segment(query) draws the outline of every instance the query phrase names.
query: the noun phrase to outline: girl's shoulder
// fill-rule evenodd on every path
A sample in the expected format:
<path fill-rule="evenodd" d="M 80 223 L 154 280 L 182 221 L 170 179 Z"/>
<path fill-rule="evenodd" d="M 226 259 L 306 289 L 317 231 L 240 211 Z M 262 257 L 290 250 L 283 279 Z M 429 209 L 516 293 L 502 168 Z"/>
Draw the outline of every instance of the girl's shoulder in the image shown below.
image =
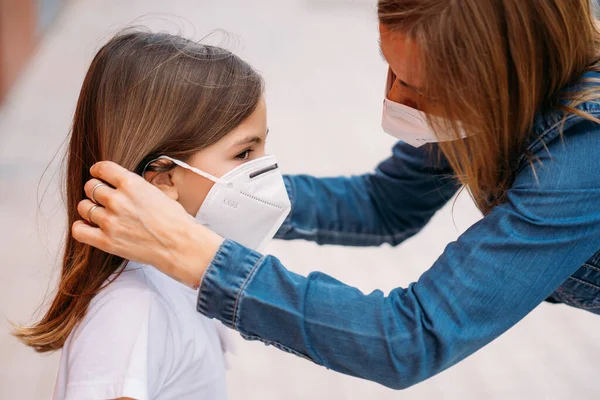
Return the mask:
<path fill-rule="evenodd" d="M 102 288 L 94 297 L 90 303 L 90 308 L 109 307 L 116 301 L 130 300 L 126 303 L 132 303 L 132 306 L 145 307 L 156 306 L 155 302 L 164 303 L 160 298 L 160 294 L 148 278 L 144 270 L 145 267 L 134 263 L 130 263 L 121 271 L 114 274 L 104 283 Z M 132 298 L 136 300 L 131 302 Z"/>
<path fill-rule="evenodd" d="M 172 325 L 167 305 L 145 280 L 142 272 L 126 269 L 98 293 L 90 303 L 87 313 L 71 333 L 63 349 L 56 389 L 56 398 L 117 398 L 121 397 L 142 398 L 153 397 L 160 389 L 177 363 L 177 351 L 173 338 Z"/>
<path fill-rule="evenodd" d="M 104 283 L 104 287 L 93 298 L 85 315 L 71 334 L 71 341 L 77 340 L 87 342 L 97 341 L 99 344 L 115 346 L 119 346 L 132 340 L 161 341 L 171 336 L 171 322 L 169 305 L 148 281 L 141 269 L 127 268 Z"/>
<path fill-rule="evenodd" d="M 225 378 L 222 353 L 214 322 L 198 314 L 184 291 L 167 277 L 161 275 L 151 267 L 131 263 L 119 275 L 115 275 L 93 299 L 86 314 L 69 337 L 63 350 L 57 383 L 57 398 L 118 398 L 122 397 L 141 398 L 205 398 L 224 399 Z M 176 386 L 170 384 L 176 376 Z"/>

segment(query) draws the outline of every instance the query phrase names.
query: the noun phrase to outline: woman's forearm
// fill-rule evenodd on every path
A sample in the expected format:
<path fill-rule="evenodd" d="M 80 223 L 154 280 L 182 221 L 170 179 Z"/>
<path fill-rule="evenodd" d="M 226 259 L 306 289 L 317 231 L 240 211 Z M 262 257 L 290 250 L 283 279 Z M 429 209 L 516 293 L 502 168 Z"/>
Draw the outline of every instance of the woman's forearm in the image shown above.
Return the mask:
<path fill-rule="evenodd" d="M 507 194 L 507 201 L 474 225 L 455 242 L 450 244 L 431 268 L 407 288 L 397 288 L 386 296 L 379 291 L 365 294 L 318 271 L 305 277 L 289 271 L 276 257 L 262 255 L 226 240 L 207 270 L 199 292 L 198 310 L 239 331 L 246 338 L 259 340 L 311 360 L 333 370 L 371 380 L 395 388 L 403 388 L 428 378 L 460 361 L 493 340 L 519 321 L 558 288 L 595 252 L 600 241 L 600 193 L 595 176 L 589 176 L 589 190 L 580 190 L 581 183 L 567 179 L 556 180 L 557 172 L 579 163 L 578 155 L 560 151 L 560 141 L 551 148 L 553 159 L 543 170 L 526 169 L 516 178 L 514 186 Z M 569 144 L 584 152 L 589 152 L 592 135 L 579 135 Z M 317 265 L 312 270 L 325 270 L 328 265 Z"/>
<path fill-rule="evenodd" d="M 219 249 L 224 240 L 223 238 L 212 231 L 190 220 L 190 222 L 183 227 L 170 237 L 169 244 L 165 247 L 169 250 L 164 263 L 164 268 L 159 268 L 165 273 L 175 279 L 191 287 L 198 287 L 205 271 Z"/>
<path fill-rule="evenodd" d="M 436 147 L 430 146 L 417 149 L 400 142 L 394 149 L 392 157 L 380 164 L 375 172 L 359 176 L 331 178 L 320 178 L 304 175 L 286 176 L 285 180 L 292 203 L 292 212 L 284 223 L 276 237 L 282 239 L 301 239 L 313 241 L 322 244 L 333 244 L 353 246 L 376 246 L 384 243 L 396 245 L 420 231 L 429 220 L 454 194 L 459 187 L 455 181 L 446 177 L 452 173 L 449 168 L 443 161 L 439 162 L 434 155 Z"/>

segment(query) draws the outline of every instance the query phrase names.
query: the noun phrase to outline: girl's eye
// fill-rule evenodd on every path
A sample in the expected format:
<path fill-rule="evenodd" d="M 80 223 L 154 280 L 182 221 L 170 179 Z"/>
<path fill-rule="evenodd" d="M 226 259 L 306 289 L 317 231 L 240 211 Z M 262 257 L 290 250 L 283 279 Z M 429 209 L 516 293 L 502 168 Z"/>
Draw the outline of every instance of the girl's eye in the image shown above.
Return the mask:
<path fill-rule="evenodd" d="M 241 153 L 236 156 L 236 159 L 244 161 L 249 159 L 250 154 L 252 150 L 248 149 Z"/>

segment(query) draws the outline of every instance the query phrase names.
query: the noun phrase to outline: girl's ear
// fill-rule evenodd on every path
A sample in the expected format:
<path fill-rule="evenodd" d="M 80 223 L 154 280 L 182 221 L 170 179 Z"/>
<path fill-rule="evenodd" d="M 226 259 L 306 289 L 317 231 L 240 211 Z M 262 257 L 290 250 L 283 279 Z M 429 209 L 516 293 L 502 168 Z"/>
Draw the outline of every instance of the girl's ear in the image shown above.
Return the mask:
<path fill-rule="evenodd" d="M 147 167 L 144 177 L 146 180 L 158 188 L 170 198 L 176 201 L 179 199 L 179 194 L 176 186 L 173 181 L 173 175 L 176 169 L 173 167 L 172 163 L 167 160 L 158 160 Z"/>

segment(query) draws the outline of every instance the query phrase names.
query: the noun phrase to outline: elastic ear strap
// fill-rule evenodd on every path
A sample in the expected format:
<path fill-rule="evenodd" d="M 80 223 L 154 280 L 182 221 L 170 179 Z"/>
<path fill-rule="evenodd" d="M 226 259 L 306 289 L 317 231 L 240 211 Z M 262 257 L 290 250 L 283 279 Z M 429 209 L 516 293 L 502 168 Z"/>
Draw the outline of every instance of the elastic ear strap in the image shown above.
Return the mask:
<path fill-rule="evenodd" d="M 171 161 L 177 165 L 181 167 L 192 171 L 216 183 L 219 183 L 224 185 L 229 186 L 228 182 L 221 179 L 213 176 L 197 168 L 191 166 L 186 163 L 176 159 L 166 156 L 161 156 L 156 160 L 161 159 L 166 159 Z"/>

